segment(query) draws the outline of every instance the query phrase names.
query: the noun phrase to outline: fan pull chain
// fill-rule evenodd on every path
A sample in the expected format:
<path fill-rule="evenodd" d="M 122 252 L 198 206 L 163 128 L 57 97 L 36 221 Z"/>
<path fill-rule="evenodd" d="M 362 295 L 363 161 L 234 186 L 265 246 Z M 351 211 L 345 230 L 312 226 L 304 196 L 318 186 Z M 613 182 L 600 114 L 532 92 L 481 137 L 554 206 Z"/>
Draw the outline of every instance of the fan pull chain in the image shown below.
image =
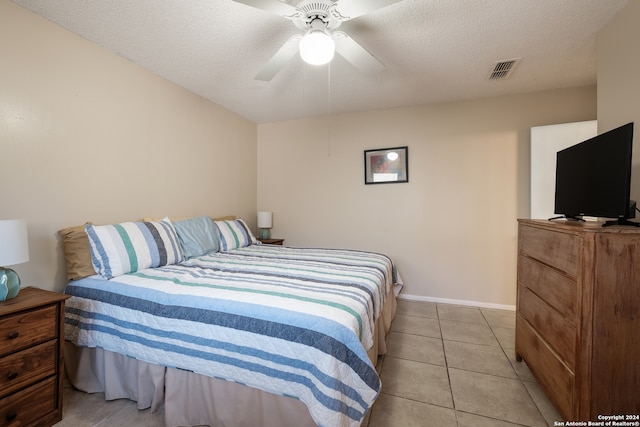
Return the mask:
<path fill-rule="evenodd" d="M 327 153 L 330 158 L 331 154 L 331 62 L 329 62 L 327 69 L 328 73 L 327 80 L 327 89 L 328 87 L 327 96 L 327 147 L 328 153 Z"/>

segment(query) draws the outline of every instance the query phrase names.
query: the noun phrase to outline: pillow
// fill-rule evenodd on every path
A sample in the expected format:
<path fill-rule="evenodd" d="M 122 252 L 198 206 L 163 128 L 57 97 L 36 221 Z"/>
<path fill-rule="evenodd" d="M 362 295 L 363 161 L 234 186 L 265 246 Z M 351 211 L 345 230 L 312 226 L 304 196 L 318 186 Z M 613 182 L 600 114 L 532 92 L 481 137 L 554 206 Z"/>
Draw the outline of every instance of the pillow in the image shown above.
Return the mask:
<path fill-rule="evenodd" d="M 76 280 L 97 274 L 93 266 L 89 242 L 84 225 L 78 225 L 59 230 L 59 234 L 63 237 L 63 248 L 66 266 L 67 280 Z"/>
<path fill-rule="evenodd" d="M 176 232 L 169 219 L 166 218 L 158 222 L 128 222 L 102 226 L 86 225 L 85 229 L 89 240 L 93 265 L 96 272 L 107 279 L 131 272 L 173 264 L 179 262 L 184 259 Z"/>
<path fill-rule="evenodd" d="M 177 234 L 185 257 L 186 259 L 199 256 L 209 253 L 216 252 L 219 250 L 219 244 L 217 236 L 216 228 L 210 217 L 204 216 L 173 222 Z"/>
<path fill-rule="evenodd" d="M 218 232 L 220 251 L 226 251 L 251 245 L 257 243 L 256 239 L 246 224 L 242 219 L 238 219 L 234 220 L 215 221 Z"/>

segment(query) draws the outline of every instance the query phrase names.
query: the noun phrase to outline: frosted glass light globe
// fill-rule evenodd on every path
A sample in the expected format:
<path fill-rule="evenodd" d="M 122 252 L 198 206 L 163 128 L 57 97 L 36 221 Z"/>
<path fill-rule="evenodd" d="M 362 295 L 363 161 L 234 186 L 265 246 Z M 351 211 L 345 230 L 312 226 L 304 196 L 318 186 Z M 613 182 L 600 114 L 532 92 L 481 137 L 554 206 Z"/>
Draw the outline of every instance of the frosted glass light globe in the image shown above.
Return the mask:
<path fill-rule="evenodd" d="M 333 58 L 335 50 L 335 43 L 329 35 L 322 31 L 310 31 L 300 40 L 300 55 L 305 62 L 312 65 L 323 65 L 330 62 Z"/>

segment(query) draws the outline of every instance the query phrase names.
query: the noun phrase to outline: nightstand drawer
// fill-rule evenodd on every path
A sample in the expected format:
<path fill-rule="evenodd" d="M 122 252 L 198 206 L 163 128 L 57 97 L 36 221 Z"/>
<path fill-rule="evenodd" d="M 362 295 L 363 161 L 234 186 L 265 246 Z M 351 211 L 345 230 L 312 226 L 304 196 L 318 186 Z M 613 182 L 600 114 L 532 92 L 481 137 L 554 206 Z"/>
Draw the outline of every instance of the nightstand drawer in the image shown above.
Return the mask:
<path fill-rule="evenodd" d="M 3 318 L 0 324 L 0 356 L 31 346 L 35 344 L 56 338 L 57 316 L 57 306 L 53 305 L 25 312 Z"/>
<path fill-rule="evenodd" d="M 31 384 L 56 373 L 57 340 L 47 342 L 0 359 L 0 397 L 4 396 L 30 384 Z"/>
<path fill-rule="evenodd" d="M 53 398 L 56 394 L 56 378 L 52 377 L 6 398 L 0 399 L 0 425 L 9 427 L 18 426 L 26 426 L 44 417 L 56 410 L 57 403 L 57 399 Z"/>

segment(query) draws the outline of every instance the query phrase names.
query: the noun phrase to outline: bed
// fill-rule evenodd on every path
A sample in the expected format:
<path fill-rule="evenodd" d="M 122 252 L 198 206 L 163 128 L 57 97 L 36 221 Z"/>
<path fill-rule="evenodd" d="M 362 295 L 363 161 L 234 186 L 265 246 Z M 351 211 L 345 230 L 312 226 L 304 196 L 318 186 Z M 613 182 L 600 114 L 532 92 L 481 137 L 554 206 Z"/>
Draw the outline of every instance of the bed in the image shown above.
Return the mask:
<path fill-rule="evenodd" d="M 382 254 L 344 249 L 300 248 L 259 244 L 241 219 L 215 221 L 199 218 L 203 225 L 196 227 L 166 220 L 102 226 L 87 224 L 78 236 L 88 239 L 93 269 L 68 282 L 65 324 L 65 364 L 70 383 L 85 392 L 104 392 L 106 399 L 128 398 L 137 401 L 139 409 L 164 410 L 166 426 L 300 426 L 360 427 L 382 387 L 375 368 L 378 356 L 386 351 L 385 339 L 395 312 L 394 284 L 399 282 L 392 260 Z M 211 241 L 189 246 L 201 237 Z"/>

